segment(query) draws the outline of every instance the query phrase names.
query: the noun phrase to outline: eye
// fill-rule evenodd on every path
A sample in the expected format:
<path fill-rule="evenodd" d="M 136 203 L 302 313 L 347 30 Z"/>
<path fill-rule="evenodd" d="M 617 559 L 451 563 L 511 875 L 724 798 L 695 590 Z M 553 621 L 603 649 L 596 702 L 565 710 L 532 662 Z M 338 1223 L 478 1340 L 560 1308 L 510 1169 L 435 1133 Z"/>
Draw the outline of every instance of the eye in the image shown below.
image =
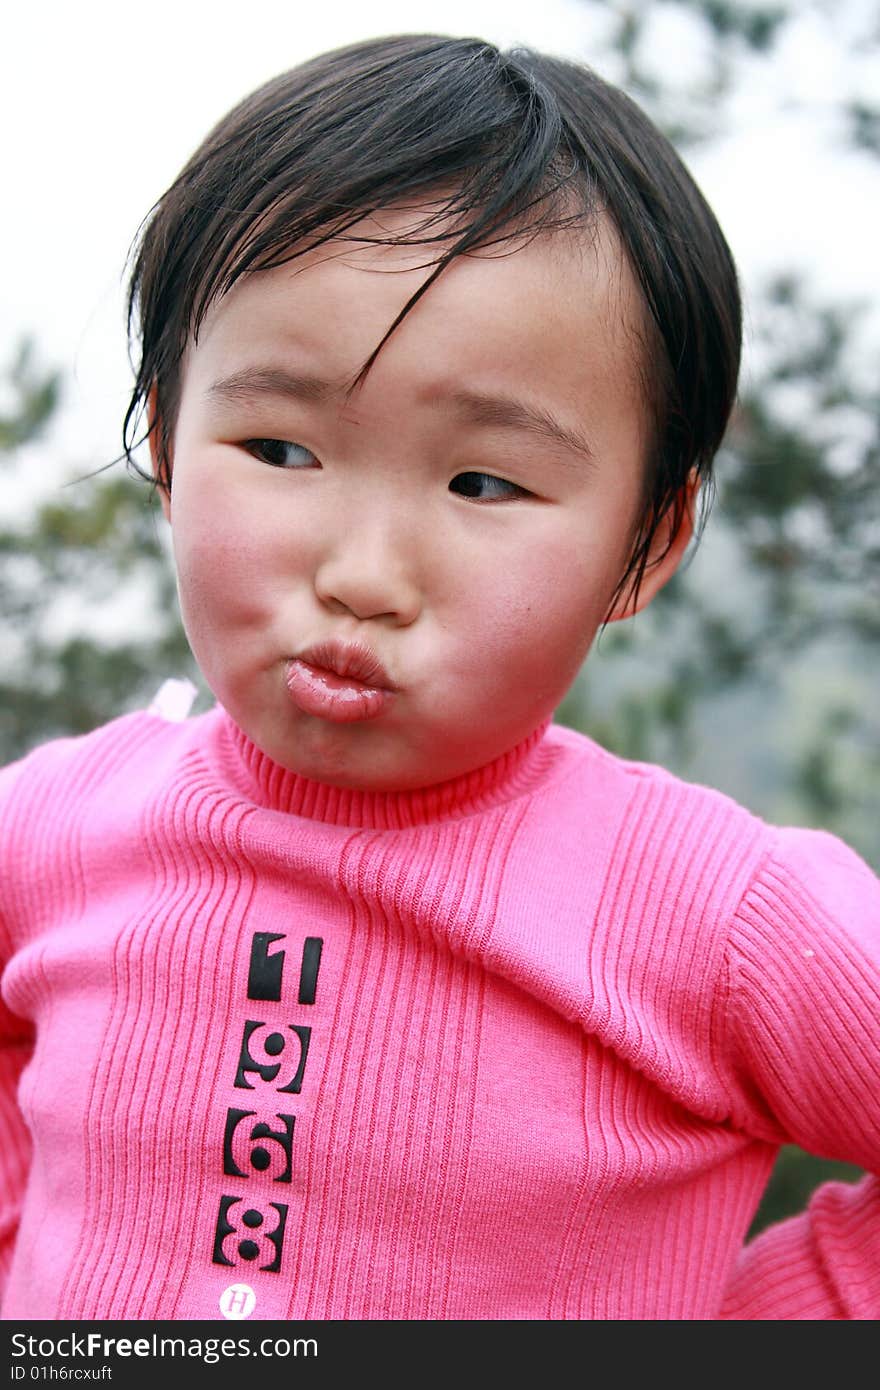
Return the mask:
<path fill-rule="evenodd" d="M 319 463 L 315 455 L 304 446 L 294 442 L 275 439 L 252 439 L 245 442 L 244 447 L 262 461 L 274 467 L 286 469 L 296 469 L 310 467 Z"/>
<path fill-rule="evenodd" d="M 449 484 L 450 490 L 462 496 L 479 500 L 505 499 L 531 496 L 526 490 L 511 482 L 497 476 L 478 472 L 465 472 L 456 476 Z"/>

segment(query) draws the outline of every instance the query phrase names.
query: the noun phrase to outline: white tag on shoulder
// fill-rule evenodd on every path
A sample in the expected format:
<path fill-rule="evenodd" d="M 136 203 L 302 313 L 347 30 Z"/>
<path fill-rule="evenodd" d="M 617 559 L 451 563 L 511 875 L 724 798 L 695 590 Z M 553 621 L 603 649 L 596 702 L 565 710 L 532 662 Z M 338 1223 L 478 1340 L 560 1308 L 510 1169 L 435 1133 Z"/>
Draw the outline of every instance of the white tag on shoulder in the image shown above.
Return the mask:
<path fill-rule="evenodd" d="M 187 718 L 198 693 L 197 687 L 187 679 L 167 679 L 161 686 L 148 707 L 147 712 L 170 722 L 182 722 Z"/>

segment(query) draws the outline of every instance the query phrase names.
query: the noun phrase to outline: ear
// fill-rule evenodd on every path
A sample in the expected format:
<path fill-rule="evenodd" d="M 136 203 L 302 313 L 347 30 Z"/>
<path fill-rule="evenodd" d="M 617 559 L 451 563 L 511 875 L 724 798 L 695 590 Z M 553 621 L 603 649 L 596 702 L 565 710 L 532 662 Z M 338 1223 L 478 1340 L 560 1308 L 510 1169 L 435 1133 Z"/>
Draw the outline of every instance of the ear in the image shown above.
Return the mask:
<path fill-rule="evenodd" d="M 629 588 L 624 589 L 605 621 L 609 623 L 631 617 L 644 609 L 678 569 L 693 534 L 696 505 L 700 482 L 698 475 L 693 470 L 682 490 L 684 503 L 678 529 L 673 533 L 675 507 L 668 510 L 654 536 L 642 582 L 635 601 Z"/>
<path fill-rule="evenodd" d="M 148 419 L 148 442 L 153 474 L 157 484 L 161 507 L 167 521 L 171 522 L 171 468 L 172 464 L 170 453 L 167 462 L 167 485 L 161 478 L 162 471 L 159 450 L 160 426 L 157 399 L 157 388 L 154 382 L 147 395 Z"/>

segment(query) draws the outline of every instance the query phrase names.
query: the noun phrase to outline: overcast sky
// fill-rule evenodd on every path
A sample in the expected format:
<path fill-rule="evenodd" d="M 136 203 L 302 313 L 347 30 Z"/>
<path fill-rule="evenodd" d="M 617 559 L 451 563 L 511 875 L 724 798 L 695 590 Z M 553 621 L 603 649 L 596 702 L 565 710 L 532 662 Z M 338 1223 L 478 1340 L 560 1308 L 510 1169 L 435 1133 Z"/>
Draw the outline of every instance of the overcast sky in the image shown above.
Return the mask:
<path fill-rule="evenodd" d="M 63 369 L 66 379 L 65 408 L 52 435 L 53 454 L 78 465 L 95 466 L 118 452 L 120 427 L 130 382 L 124 343 L 121 281 L 127 249 L 141 219 L 212 124 L 238 99 L 266 79 L 314 53 L 365 37 L 406 30 L 474 34 L 505 45 L 517 41 L 593 63 L 604 76 L 617 76 L 602 57 L 602 7 L 569 0 L 329 0 L 323 4 L 270 0 L 152 0 L 148 3 L 36 3 L 16 5 L 3 23 L 0 81 L 6 211 L 2 229 L 2 358 L 7 360 L 19 333 L 32 332 L 44 360 Z M 762 275 L 774 269 L 805 267 L 821 292 L 867 299 L 880 307 L 880 161 L 845 151 L 832 110 L 842 90 L 875 97 L 880 88 L 877 48 L 846 57 L 841 15 L 859 13 L 859 0 L 836 7 L 825 0 L 802 0 L 802 17 L 770 69 L 759 64 L 737 97 L 730 137 L 690 157 L 691 166 L 720 219 L 742 271 L 748 302 Z M 656 5 L 656 63 L 676 63 L 676 74 L 699 74 L 702 55 L 669 6 Z M 877 4 L 866 0 L 860 12 L 876 16 Z"/>

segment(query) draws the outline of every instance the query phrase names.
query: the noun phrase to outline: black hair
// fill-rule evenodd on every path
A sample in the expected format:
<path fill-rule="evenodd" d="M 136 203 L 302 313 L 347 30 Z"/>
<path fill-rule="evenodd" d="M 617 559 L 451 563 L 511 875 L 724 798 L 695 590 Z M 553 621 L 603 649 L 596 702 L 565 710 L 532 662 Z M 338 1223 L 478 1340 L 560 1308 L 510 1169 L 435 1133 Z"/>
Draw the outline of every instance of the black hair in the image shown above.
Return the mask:
<path fill-rule="evenodd" d="M 401 35 L 362 42 L 318 56 L 268 82 L 240 103 L 214 127 L 143 223 L 136 246 L 128 288 L 129 338 L 140 345 L 135 384 L 123 426 L 124 455 L 135 471 L 166 490 L 183 355 L 211 307 L 245 272 L 277 266 L 347 230 L 377 209 L 431 192 L 437 205 L 413 239 L 431 248 L 432 271 L 358 373 L 361 380 L 393 330 L 449 262 L 460 253 L 575 224 L 594 228 L 601 215 L 612 221 L 645 303 L 640 369 L 651 430 L 641 512 L 616 600 L 628 580 L 637 594 L 660 523 L 671 513 L 670 545 L 686 506 L 685 486 L 693 472 L 706 484 L 735 399 L 741 345 L 741 306 L 734 261 L 715 217 L 675 149 L 636 104 L 585 66 L 521 48 L 505 52 L 482 40 L 431 35 Z M 133 458 L 136 428 L 152 391 L 156 397 L 146 435 L 155 432 L 156 479 L 142 472 Z"/>

